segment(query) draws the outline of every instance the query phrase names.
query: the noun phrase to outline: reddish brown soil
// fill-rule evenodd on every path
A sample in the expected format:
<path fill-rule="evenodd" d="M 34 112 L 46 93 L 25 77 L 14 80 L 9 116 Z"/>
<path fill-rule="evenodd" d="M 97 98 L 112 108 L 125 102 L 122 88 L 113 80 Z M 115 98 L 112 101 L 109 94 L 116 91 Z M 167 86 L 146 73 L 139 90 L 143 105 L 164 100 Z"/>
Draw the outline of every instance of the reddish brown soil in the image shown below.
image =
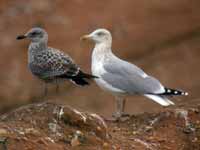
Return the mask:
<path fill-rule="evenodd" d="M 95 114 L 77 111 L 70 107 L 46 102 L 48 103 L 41 103 L 28 105 L 1 116 L 0 131 L 0 140 L 2 141 L 0 145 L 2 149 L 15 150 L 92 150 L 97 150 L 101 149 L 114 150 L 170 150 L 200 150 L 200 108 L 193 108 L 167 109 L 162 112 L 156 113 L 145 113 L 140 115 L 132 116 L 126 120 L 117 122 L 107 121 L 106 122 L 99 116 Z"/>

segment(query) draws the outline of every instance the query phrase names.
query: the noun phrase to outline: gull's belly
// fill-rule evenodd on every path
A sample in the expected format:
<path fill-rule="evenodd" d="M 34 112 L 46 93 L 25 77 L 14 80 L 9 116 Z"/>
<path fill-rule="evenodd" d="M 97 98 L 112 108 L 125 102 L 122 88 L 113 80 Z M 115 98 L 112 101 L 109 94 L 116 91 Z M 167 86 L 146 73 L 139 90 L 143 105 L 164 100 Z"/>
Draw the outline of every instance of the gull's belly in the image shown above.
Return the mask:
<path fill-rule="evenodd" d="M 101 78 L 95 79 L 95 80 L 98 86 L 102 89 L 106 91 L 110 92 L 115 95 L 118 94 L 116 95 L 120 94 L 124 94 L 125 92 L 119 89 L 114 87 L 106 82 L 100 77 Z"/>
<path fill-rule="evenodd" d="M 102 75 L 106 73 L 105 69 L 103 68 L 103 64 L 101 63 L 96 63 L 92 65 L 92 74 L 99 77 L 100 78 L 95 79 L 96 82 L 99 87 L 104 90 L 112 93 L 113 94 L 122 94 L 126 93 L 124 91 L 114 87 L 110 84 L 108 83 L 104 80 L 103 81 Z"/>

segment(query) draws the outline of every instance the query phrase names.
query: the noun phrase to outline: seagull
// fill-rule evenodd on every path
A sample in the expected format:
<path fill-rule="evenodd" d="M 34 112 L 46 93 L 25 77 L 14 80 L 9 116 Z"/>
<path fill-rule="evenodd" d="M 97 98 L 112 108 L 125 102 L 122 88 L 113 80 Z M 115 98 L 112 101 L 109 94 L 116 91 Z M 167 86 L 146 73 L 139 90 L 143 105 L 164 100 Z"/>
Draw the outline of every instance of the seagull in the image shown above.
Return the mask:
<path fill-rule="evenodd" d="M 128 95 L 135 95 L 135 94 L 144 96 L 163 106 L 175 105 L 173 104 L 175 103 L 168 99 L 168 97 L 173 96 L 181 95 L 185 96 L 189 94 L 183 91 L 174 89 L 168 88 L 162 85 L 159 80 L 147 74 L 141 69 L 135 65 L 121 59 L 114 55 L 112 51 L 112 35 L 108 30 L 104 29 L 98 29 L 87 35 L 82 36 L 80 40 L 89 40 L 94 42 L 95 44 L 92 54 L 92 62 L 91 69 L 93 74 L 99 77 L 95 79 L 98 86 L 104 90 L 110 92 L 115 96 L 116 102 L 116 111 L 113 116 L 117 119 L 119 119 L 127 114 L 124 113 L 125 103 L 125 97 Z"/>
<path fill-rule="evenodd" d="M 56 83 L 58 86 L 58 81 L 67 79 L 78 85 L 82 86 L 89 85 L 88 81 L 85 79 L 89 79 L 96 78 L 95 76 L 85 73 L 79 68 L 77 64 L 75 64 L 73 60 L 69 55 L 65 54 L 59 50 L 48 46 L 48 35 L 47 33 L 44 29 L 37 27 L 30 29 L 26 34 L 17 36 L 17 40 L 26 39 L 26 38 L 30 40 L 32 42 L 29 44 L 28 53 L 28 66 L 32 74 L 43 80 L 45 83 L 45 90 L 44 94 L 46 97 L 47 93 L 47 90 L 46 83 Z"/>

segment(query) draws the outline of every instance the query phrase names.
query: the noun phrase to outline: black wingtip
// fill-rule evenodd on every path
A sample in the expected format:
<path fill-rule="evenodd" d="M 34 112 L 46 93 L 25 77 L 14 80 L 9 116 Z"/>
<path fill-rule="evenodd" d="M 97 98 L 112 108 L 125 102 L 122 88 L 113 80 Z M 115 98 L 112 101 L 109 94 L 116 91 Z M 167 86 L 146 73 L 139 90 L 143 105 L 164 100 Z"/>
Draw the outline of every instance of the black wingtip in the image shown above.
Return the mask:
<path fill-rule="evenodd" d="M 169 88 L 165 88 L 165 92 L 160 95 L 164 95 L 175 96 L 178 95 L 176 96 L 180 95 L 184 96 L 188 96 L 188 93 L 183 91 Z"/>
<path fill-rule="evenodd" d="M 81 86 L 89 85 L 89 83 L 85 80 L 83 78 L 79 78 L 75 77 L 70 79 L 72 80 L 71 81 L 75 84 Z"/>
<path fill-rule="evenodd" d="M 99 78 L 99 77 L 94 75 L 90 75 L 91 78 Z"/>
<path fill-rule="evenodd" d="M 97 76 L 86 73 L 84 73 L 84 72 L 80 70 L 77 76 L 84 78 L 90 79 L 95 78 L 100 78 Z"/>
<path fill-rule="evenodd" d="M 26 38 L 26 36 L 24 35 L 20 35 L 16 37 L 17 40 L 21 40 Z"/>

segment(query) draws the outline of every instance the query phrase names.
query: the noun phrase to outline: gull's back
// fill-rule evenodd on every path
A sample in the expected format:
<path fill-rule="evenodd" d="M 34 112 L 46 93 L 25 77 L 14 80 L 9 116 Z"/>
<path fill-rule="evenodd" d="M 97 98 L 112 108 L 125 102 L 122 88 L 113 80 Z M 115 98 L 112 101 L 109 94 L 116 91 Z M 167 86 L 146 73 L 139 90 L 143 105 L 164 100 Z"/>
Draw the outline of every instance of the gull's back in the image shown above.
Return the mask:
<path fill-rule="evenodd" d="M 113 54 L 110 54 L 106 60 L 108 60 L 103 63 L 103 67 L 105 71 L 105 73 L 101 76 L 103 80 L 114 87 L 115 87 L 129 94 L 136 94 L 155 93 L 161 92 L 164 90 L 163 87 L 160 82 L 156 79 L 152 77 L 147 75 L 144 71 L 133 64 L 130 63 L 119 58 Z"/>
<path fill-rule="evenodd" d="M 47 49 L 34 53 L 34 61 L 33 61 L 29 63 L 29 67 L 32 73 L 42 79 L 46 80 L 50 80 L 54 79 L 59 76 L 65 74 L 71 75 L 75 74 L 78 70 L 79 69 L 70 57 L 57 49 L 51 48 L 53 47 L 48 47 Z"/>

